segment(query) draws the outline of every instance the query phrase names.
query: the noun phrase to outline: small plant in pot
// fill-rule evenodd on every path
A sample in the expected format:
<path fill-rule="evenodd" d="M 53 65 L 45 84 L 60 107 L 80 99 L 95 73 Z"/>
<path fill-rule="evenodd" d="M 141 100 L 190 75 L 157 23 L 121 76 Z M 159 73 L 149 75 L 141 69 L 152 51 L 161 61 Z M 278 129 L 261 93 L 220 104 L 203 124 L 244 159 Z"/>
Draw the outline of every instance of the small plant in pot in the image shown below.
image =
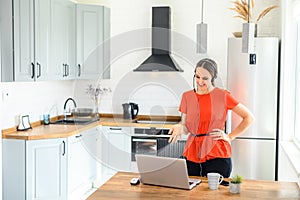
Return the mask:
<path fill-rule="evenodd" d="M 242 178 L 243 179 L 241 175 L 237 174 L 236 175 L 232 177 L 230 181 L 230 185 L 229 189 L 231 193 L 240 193 L 240 186 L 242 182 Z"/>

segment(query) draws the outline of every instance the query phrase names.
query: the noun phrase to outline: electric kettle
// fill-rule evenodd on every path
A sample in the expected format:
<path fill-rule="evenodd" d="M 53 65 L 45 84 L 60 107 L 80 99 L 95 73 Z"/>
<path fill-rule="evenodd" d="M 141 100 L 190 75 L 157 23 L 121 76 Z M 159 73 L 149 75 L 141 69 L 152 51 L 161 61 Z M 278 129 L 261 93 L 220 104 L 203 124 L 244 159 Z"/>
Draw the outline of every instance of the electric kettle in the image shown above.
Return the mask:
<path fill-rule="evenodd" d="M 134 119 L 137 115 L 139 111 L 139 109 L 138 104 L 130 102 L 131 103 L 126 103 L 122 104 L 123 108 L 123 118 L 126 119 Z"/>

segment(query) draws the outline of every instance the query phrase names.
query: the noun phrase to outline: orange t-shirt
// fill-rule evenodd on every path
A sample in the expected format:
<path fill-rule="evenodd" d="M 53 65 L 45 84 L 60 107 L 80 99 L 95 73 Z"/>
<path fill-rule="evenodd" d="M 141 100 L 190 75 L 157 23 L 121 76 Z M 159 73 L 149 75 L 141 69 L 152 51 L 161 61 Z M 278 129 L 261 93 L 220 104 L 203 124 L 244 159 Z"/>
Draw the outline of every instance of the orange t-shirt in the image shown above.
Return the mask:
<path fill-rule="evenodd" d="M 183 154 L 188 160 L 199 163 L 215 158 L 227 158 L 231 157 L 231 147 L 229 142 L 222 140 L 213 140 L 213 137 L 209 136 L 195 137 L 194 134 L 202 134 L 208 133 L 215 129 L 220 129 L 224 130 L 225 123 L 226 119 L 227 111 L 232 109 L 239 103 L 227 90 L 216 88 L 208 94 L 201 95 L 191 91 L 184 93 L 180 106 L 179 111 L 187 115 L 187 121 L 186 125 L 190 133 L 194 135 L 189 135 Z M 192 122 L 198 119 L 198 123 L 194 123 Z"/>

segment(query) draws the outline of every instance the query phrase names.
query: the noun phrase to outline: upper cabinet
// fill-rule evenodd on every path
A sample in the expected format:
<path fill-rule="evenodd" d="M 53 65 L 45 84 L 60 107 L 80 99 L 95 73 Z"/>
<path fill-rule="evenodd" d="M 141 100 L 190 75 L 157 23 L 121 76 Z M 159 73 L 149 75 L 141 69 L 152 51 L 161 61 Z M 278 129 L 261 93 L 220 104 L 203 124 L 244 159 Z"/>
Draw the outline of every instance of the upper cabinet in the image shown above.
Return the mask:
<path fill-rule="evenodd" d="M 9 56 L 4 56 L 2 68 L 2 81 L 28 81 L 51 80 L 60 80 L 73 74 L 74 76 L 75 60 L 75 4 L 67 0 L 2 0 L 1 5 L 2 9 L 7 8 L 1 14 L 1 22 L 4 18 L 13 23 L 1 24 L 1 29 L 7 31 L 3 32 L 1 40 L 7 42 L 1 47 L 6 51 Z M 9 7 L 12 9 L 7 9 Z"/>
<path fill-rule="evenodd" d="M 78 4 L 76 5 L 77 39 L 77 58 L 78 74 L 78 78 L 83 79 L 105 79 L 110 77 L 110 47 L 109 43 L 110 31 L 110 11 L 107 7 L 99 6 Z"/>
<path fill-rule="evenodd" d="M 34 0 L 34 9 L 33 22 L 29 20 L 29 23 L 34 24 L 30 26 L 34 28 L 33 34 L 34 38 L 33 40 L 34 44 L 33 52 L 34 50 L 34 58 L 31 65 L 33 66 L 33 72 L 32 77 L 36 80 L 51 80 L 51 75 L 52 70 L 51 61 L 51 47 L 52 49 L 51 33 L 52 29 L 51 24 L 52 17 L 51 13 L 51 9 L 53 1 L 51 0 Z M 23 28 L 23 24 L 15 23 L 17 28 L 13 33 L 19 32 L 20 43 L 22 46 L 22 42 L 26 39 L 22 37 Z M 23 20 L 22 12 L 23 8 L 21 6 L 20 9 L 21 13 L 15 13 L 15 16 L 19 17 Z M 26 63 L 20 62 L 19 68 L 25 67 L 24 71 L 27 70 Z M 33 0 L 26 0 L 31 5 Z M 16 2 L 20 3 L 24 0 L 15 0 Z M 14 59 L 19 59 L 23 62 L 22 57 L 18 58 L 18 57 Z M 32 15 L 31 11 L 28 15 Z M 18 74 L 16 71 L 16 78 Z M 17 50 L 19 48 L 14 48 Z"/>
<path fill-rule="evenodd" d="M 59 80 L 66 79 L 71 79 L 76 77 L 76 35 L 75 31 L 76 25 L 76 20 L 75 5 L 73 2 L 66 0 L 52 0 L 51 19 L 51 42 L 50 55 L 51 59 L 50 61 L 51 65 L 50 72 L 52 80 L 59 79 Z"/>
<path fill-rule="evenodd" d="M 30 81 L 35 79 L 34 60 L 34 35 L 33 0 L 16 0 L 12 1 L 8 0 L 1 0 L 0 5 L 0 23 L 2 50 L 2 68 L 1 81 Z"/>
<path fill-rule="evenodd" d="M 77 5 L 73 2 L 68 0 L 1 0 L 0 5 L 0 23 L 2 50 L 2 58 L 1 81 L 28 81 L 51 80 L 59 80 L 81 78 L 109 78 L 110 71 L 104 65 L 108 66 L 109 60 L 109 44 L 102 45 L 105 39 L 109 39 L 109 21 L 104 23 L 104 20 L 109 20 L 109 9 L 102 6 L 81 5 Z M 96 56 L 91 56 L 96 48 Z M 100 45 L 100 49 L 95 47 Z M 75 33 L 80 30 L 79 34 Z"/>
<path fill-rule="evenodd" d="M 4 28 L 2 23 L 0 28 L 5 31 L 2 35 L 1 41 L 7 40 L 5 44 L 2 48 L 6 51 L 9 56 L 4 56 L 2 68 L 2 81 L 33 81 L 39 79 L 45 79 L 49 65 L 49 60 L 48 58 L 50 42 L 48 36 L 50 23 L 50 13 L 49 8 L 50 0 L 42 1 L 35 1 L 35 5 L 33 0 L 15 0 L 11 1 L 5 0 L 1 2 L 1 7 L 6 10 L 1 11 L 1 19 L 7 19 L 8 21 L 14 23 L 7 23 Z M 40 19 L 36 16 L 42 17 Z"/>
<path fill-rule="evenodd" d="M 34 45 L 34 9 L 32 0 L 14 0 L 13 3 L 14 7 L 12 8 L 14 13 L 13 22 L 13 27 L 7 27 L 6 33 L 2 35 L 8 38 L 6 48 L 7 52 L 11 53 L 12 57 L 6 57 L 2 66 L 4 73 L 4 77 L 2 77 L 2 81 L 35 81 L 37 73 L 35 66 Z M 13 13 L 8 12 L 11 10 L 7 10 L 5 16 L 11 18 Z M 9 45 L 15 45 L 10 47 L 8 49 Z M 15 30 L 12 32 L 10 31 Z"/>

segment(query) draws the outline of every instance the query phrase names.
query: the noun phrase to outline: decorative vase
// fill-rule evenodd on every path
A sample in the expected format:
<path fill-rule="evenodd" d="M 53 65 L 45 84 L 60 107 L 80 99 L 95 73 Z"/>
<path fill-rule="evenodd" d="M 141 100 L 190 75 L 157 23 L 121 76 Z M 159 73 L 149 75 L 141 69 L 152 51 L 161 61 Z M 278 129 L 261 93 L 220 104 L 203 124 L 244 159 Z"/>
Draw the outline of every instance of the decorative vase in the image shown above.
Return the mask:
<path fill-rule="evenodd" d="M 241 183 L 231 183 L 230 181 L 230 184 L 229 189 L 231 193 L 235 194 L 240 193 L 240 187 Z"/>

